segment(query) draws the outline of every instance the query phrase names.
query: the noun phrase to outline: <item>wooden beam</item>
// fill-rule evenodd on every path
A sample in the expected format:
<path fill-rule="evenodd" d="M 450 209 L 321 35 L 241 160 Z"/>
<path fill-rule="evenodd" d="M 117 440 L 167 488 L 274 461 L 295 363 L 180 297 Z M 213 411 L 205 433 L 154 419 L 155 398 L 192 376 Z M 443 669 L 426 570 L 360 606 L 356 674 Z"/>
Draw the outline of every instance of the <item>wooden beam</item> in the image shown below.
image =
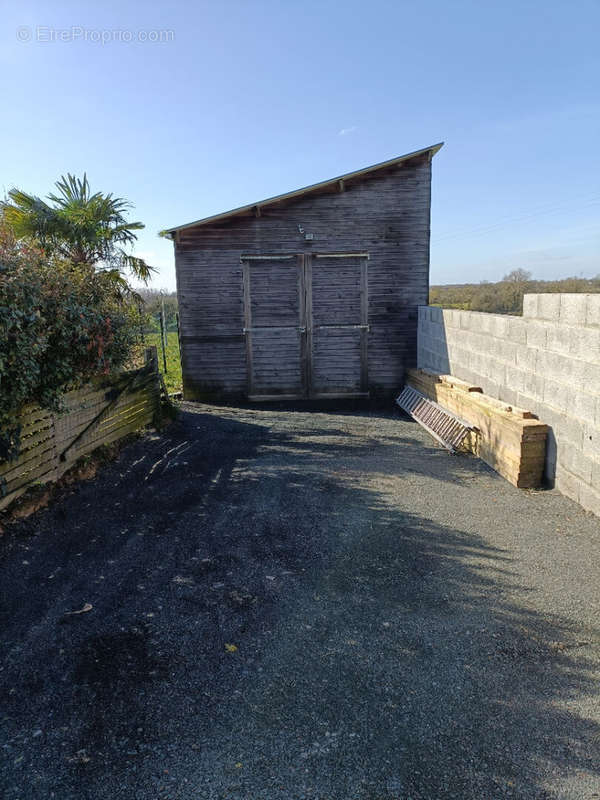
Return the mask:
<path fill-rule="evenodd" d="M 360 386 L 363 393 L 368 393 L 368 332 L 369 328 L 368 323 L 368 310 L 369 306 L 368 295 L 368 263 L 367 259 L 361 259 L 360 264 L 361 275 L 360 278 L 360 294 L 361 314 L 360 351 L 361 373 Z"/>
<path fill-rule="evenodd" d="M 324 258 L 352 258 L 369 259 L 369 254 L 366 252 L 339 252 L 337 253 L 313 253 L 314 257 L 319 259 Z"/>
<path fill-rule="evenodd" d="M 514 408 L 482 393 L 469 390 L 469 384 L 449 376 L 410 368 L 407 372 L 407 383 L 477 429 L 474 435 L 465 440 L 466 447 L 514 485 L 520 488 L 536 488 L 541 485 L 544 470 L 547 430 L 547 425 L 536 419 L 525 409 Z"/>
<path fill-rule="evenodd" d="M 308 349 L 308 336 L 307 331 L 308 325 L 306 313 L 306 278 L 305 261 L 306 259 L 304 254 L 298 254 L 297 258 L 298 276 L 299 310 L 300 346 L 300 362 L 302 385 L 302 392 L 303 396 L 307 396 L 309 391 L 310 381 L 310 357 Z"/>
<path fill-rule="evenodd" d="M 296 254 L 283 254 L 279 255 L 275 254 L 274 255 L 262 254 L 257 255 L 255 254 L 242 254 L 240 257 L 240 262 L 253 261 L 270 261 L 268 260 L 277 261 L 292 260 L 296 258 Z"/>
<path fill-rule="evenodd" d="M 262 395 L 258 394 L 250 394 L 247 396 L 249 401 L 253 402 L 282 401 L 299 400 L 304 399 L 304 394 L 266 394 Z"/>
<path fill-rule="evenodd" d="M 306 373 L 306 391 L 308 396 L 312 396 L 313 370 L 313 300 L 312 273 L 313 259 L 312 254 L 308 253 L 304 255 L 304 280 L 305 302 L 304 306 L 305 316 L 305 324 L 306 328 L 305 345 L 306 360 L 305 365 Z"/>
<path fill-rule="evenodd" d="M 251 330 L 252 324 L 251 306 L 250 267 L 248 261 L 242 261 L 243 283 L 244 326 L 244 332 L 246 339 L 246 357 L 247 379 L 247 393 L 250 397 L 253 393 L 252 336 Z"/>

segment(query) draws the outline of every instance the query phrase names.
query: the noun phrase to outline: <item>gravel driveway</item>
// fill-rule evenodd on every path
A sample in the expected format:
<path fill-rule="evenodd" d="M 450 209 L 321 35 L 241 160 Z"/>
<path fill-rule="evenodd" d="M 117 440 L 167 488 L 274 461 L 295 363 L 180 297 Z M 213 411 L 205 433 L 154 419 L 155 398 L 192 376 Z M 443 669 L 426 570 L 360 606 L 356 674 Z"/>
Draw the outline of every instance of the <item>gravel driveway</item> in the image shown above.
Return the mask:
<path fill-rule="evenodd" d="M 600 522 L 557 493 L 518 491 L 473 457 L 449 457 L 416 425 L 396 415 L 233 409 L 190 404 L 163 434 L 148 435 L 125 449 L 117 461 L 42 512 L 13 526 L 0 542 L 0 714 L 1 762 L 0 793 L 5 800 L 124 800 L 168 798 L 186 800 L 407 800 L 600 797 Z M 86 602 L 93 610 L 73 616 Z"/>

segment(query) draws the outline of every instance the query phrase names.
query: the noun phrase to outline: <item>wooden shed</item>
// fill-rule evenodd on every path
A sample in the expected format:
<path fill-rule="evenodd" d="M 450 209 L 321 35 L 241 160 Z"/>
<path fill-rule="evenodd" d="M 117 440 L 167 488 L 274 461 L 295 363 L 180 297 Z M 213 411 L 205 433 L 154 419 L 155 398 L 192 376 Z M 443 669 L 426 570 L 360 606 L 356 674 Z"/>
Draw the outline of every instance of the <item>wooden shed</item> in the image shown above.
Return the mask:
<path fill-rule="evenodd" d="M 174 243 L 179 306 L 184 395 L 186 399 L 206 400 L 244 398 L 256 400 L 382 396 L 395 392 L 402 382 L 405 368 L 416 366 L 417 306 L 428 303 L 431 159 L 442 145 L 436 145 L 291 192 L 167 230 Z"/>

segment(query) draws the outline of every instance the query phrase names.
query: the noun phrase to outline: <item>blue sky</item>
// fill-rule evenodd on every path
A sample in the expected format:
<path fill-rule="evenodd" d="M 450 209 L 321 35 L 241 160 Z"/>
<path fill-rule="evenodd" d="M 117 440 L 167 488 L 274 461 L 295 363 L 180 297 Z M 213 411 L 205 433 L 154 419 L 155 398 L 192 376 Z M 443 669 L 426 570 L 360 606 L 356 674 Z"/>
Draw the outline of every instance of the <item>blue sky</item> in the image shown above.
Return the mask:
<path fill-rule="evenodd" d="M 330 2 L 326 0 L 213 0 L 206 2 L 9 3 L 3 0 L 0 53 L 3 123 L 0 129 L 0 191 L 17 186 L 44 196 L 61 173 L 87 171 L 93 189 L 124 195 L 135 204 L 134 216 L 146 224 L 137 251 L 161 269 L 153 285 L 174 289 L 172 245 L 156 236 L 159 230 L 331 177 L 444 140 L 446 145 L 433 161 L 431 282 L 436 283 L 494 280 L 516 267 L 529 268 L 537 278 L 600 274 L 600 173 L 598 149 L 600 130 L 600 2 L 547 2 Z"/>

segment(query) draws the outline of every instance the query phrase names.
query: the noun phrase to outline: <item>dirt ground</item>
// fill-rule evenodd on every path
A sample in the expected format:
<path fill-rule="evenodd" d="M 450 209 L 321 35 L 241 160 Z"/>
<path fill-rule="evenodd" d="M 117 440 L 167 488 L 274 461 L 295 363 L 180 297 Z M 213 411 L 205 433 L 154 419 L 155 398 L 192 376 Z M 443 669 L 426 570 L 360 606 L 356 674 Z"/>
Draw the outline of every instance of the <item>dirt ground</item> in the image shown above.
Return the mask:
<path fill-rule="evenodd" d="M 161 434 L 150 434 L 130 446 L 93 480 L 71 488 L 47 509 L 13 525 L 0 541 L 0 792 L 5 800 L 152 800 L 159 798 L 190 800 L 406 800 L 600 797 L 600 522 L 555 492 L 525 492 L 515 489 L 473 457 L 447 455 L 417 426 L 396 414 L 234 409 L 185 404 L 180 419 Z"/>

